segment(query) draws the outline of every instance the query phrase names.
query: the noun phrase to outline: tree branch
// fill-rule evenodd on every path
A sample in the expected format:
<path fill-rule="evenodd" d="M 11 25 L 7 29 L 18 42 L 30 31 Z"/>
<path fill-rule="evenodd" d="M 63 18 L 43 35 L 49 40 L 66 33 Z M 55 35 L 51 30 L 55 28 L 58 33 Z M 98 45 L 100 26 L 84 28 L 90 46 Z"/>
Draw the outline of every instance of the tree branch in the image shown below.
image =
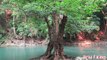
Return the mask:
<path fill-rule="evenodd" d="M 45 22 L 47 23 L 47 27 L 50 28 L 49 22 L 47 17 L 45 17 Z"/>
<path fill-rule="evenodd" d="M 64 33 L 65 26 L 67 21 L 67 16 L 63 16 L 63 20 L 62 18 L 61 22 L 59 26 L 61 27 L 59 27 L 60 33 Z"/>

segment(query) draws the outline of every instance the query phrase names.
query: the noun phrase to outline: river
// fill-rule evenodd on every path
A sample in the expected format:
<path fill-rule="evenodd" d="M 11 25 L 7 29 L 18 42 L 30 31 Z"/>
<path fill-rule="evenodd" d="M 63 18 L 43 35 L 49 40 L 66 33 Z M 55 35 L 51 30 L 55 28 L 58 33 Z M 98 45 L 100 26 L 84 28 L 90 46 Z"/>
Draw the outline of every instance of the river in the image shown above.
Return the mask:
<path fill-rule="evenodd" d="M 34 47 L 4 47 L 0 48 L 0 60 L 28 60 L 32 58 L 37 57 L 43 54 L 44 54 L 44 53 L 46 50 L 46 46 L 38 46 Z M 93 55 L 100 56 L 107 56 L 107 48 L 106 48 L 102 46 L 103 47 L 96 47 L 92 48 L 94 47 L 85 48 L 77 46 L 65 46 L 64 48 L 64 52 L 66 55 L 75 57 L 80 56 L 86 55 L 87 56 L 95 56 Z"/>

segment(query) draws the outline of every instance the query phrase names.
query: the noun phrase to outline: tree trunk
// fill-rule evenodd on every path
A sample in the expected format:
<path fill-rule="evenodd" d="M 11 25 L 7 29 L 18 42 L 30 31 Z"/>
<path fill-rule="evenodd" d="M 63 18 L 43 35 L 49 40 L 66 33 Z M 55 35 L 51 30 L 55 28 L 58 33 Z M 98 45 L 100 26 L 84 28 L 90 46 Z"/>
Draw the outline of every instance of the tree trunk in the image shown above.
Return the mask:
<path fill-rule="evenodd" d="M 53 22 L 51 27 L 50 27 L 47 19 L 45 17 L 45 20 L 47 24 L 48 28 L 48 32 L 50 40 L 50 41 L 47 48 L 46 52 L 42 58 L 39 60 L 56 60 L 65 59 L 64 55 L 63 46 L 63 37 L 65 25 L 67 21 L 67 16 L 64 16 L 62 20 L 61 19 L 61 23 L 59 23 L 58 16 L 57 14 L 53 14 Z M 52 52 L 53 49 L 53 54 Z"/>
<path fill-rule="evenodd" d="M 54 35 L 50 37 L 54 37 L 49 43 L 45 54 L 42 60 L 47 59 L 51 60 L 49 59 L 54 60 L 64 59 L 65 57 L 64 56 L 63 47 L 62 40 L 62 36 L 58 36 L 57 34 L 57 36 Z M 52 51 L 52 50 L 54 50 L 53 54 Z M 55 41 L 52 41 L 53 40 Z"/>
<path fill-rule="evenodd" d="M 54 56 L 53 60 L 65 59 L 64 54 L 62 42 L 63 40 L 62 41 L 62 36 L 60 36 L 56 39 L 58 40 L 54 42 Z"/>

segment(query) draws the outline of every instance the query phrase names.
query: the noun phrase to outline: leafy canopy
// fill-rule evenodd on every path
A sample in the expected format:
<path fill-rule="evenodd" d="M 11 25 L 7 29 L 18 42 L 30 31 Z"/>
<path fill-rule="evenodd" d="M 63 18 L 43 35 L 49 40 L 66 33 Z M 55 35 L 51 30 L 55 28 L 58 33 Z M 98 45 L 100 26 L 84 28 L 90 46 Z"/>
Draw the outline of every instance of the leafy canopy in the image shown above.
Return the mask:
<path fill-rule="evenodd" d="M 22 28 L 19 26 L 22 26 L 26 27 L 26 25 L 38 28 L 39 31 L 46 34 L 47 32 L 46 22 L 45 24 L 44 21 L 40 21 L 45 19 L 44 18 L 44 17 L 48 17 L 48 18 L 50 22 L 51 25 L 53 18 L 52 20 L 52 16 L 51 16 L 53 12 L 55 12 L 60 15 L 60 14 L 62 15 L 66 15 L 68 18 L 68 20 L 65 31 L 71 33 L 75 33 L 81 31 L 91 31 L 95 29 L 98 29 L 98 25 L 97 22 L 99 21 L 91 21 L 95 19 L 87 19 L 87 17 L 90 17 L 92 13 L 97 11 L 99 10 L 101 5 L 107 1 L 105 0 L 2 0 L 2 2 L 0 6 L 1 14 L 5 12 L 4 11 L 5 9 L 9 9 L 13 11 L 12 17 L 13 16 L 17 17 L 13 20 L 16 20 L 11 22 L 14 22 L 15 26 L 16 27 L 18 31 L 16 32 L 20 32 L 20 28 Z M 33 20 L 31 21 L 36 23 L 35 24 L 31 23 L 34 25 L 30 25 L 30 23 L 24 22 L 24 20 L 28 20 L 26 21 Z M 26 19 L 24 18 L 22 17 L 26 17 Z M 18 24 L 19 24 L 21 25 L 18 26 Z M 31 27 L 26 28 L 28 29 Z M 23 21 L 24 23 L 24 24 L 22 23 Z M 23 29 L 22 29 L 23 31 L 25 30 Z M 93 24 L 94 23 L 96 24 Z"/>

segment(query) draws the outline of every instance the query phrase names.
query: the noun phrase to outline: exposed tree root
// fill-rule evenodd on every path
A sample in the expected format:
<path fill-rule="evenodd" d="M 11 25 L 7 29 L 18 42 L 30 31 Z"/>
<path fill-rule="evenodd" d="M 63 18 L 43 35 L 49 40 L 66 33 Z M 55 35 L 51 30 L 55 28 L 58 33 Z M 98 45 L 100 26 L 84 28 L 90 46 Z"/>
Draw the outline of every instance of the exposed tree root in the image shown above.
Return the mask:
<path fill-rule="evenodd" d="M 45 54 L 37 58 L 31 59 L 32 60 L 73 60 L 71 57 L 67 57 L 65 54 L 64 56 L 63 47 L 62 45 L 58 43 L 53 43 L 55 44 L 54 46 L 52 42 L 48 44 L 48 47 Z M 52 50 L 53 49 L 54 49 L 54 52 L 52 53 L 51 54 Z M 53 48 L 53 47 L 54 47 L 55 48 Z"/>
<path fill-rule="evenodd" d="M 48 56 L 43 56 L 36 58 L 30 59 L 33 60 L 74 60 L 70 57 L 65 56 L 67 55 L 60 56 L 56 55 L 58 56 L 51 55 L 50 56 L 46 57 Z"/>

